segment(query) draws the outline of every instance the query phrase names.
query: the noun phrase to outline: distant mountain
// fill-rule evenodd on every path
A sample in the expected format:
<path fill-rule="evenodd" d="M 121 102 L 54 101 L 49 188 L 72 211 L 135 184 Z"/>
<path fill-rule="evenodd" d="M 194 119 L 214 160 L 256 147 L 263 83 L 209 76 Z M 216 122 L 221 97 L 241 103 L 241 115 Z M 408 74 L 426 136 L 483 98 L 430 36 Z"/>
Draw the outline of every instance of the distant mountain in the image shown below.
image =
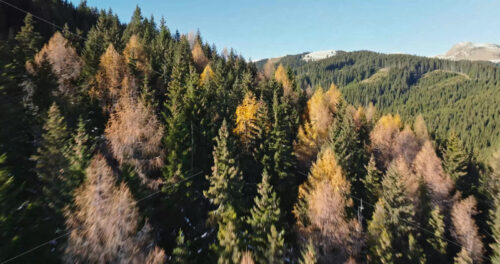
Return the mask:
<path fill-rule="evenodd" d="M 317 51 L 304 54 L 302 58 L 305 61 L 314 61 L 323 59 L 328 58 L 337 54 L 337 51 L 335 50 L 325 50 L 323 51 Z"/>
<path fill-rule="evenodd" d="M 468 42 L 462 42 L 453 46 L 446 54 L 437 56 L 437 58 L 455 60 L 460 60 L 483 61 L 490 61 L 496 63 L 500 63 L 500 45 L 492 44 L 484 44 Z"/>

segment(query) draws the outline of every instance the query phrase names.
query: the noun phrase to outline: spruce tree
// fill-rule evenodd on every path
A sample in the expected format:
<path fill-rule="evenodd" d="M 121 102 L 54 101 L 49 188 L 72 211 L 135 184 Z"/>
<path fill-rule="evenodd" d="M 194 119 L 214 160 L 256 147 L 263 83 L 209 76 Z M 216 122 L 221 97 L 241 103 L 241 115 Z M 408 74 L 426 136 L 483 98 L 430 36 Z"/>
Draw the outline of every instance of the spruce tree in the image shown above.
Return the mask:
<path fill-rule="evenodd" d="M 24 25 L 15 37 L 18 45 L 14 48 L 14 53 L 18 56 L 19 62 L 22 66 L 28 60 L 32 59 L 41 46 L 42 36 L 37 32 L 36 32 L 34 27 L 35 23 L 32 16 L 29 12 L 24 19 Z"/>
<path fill-rule="evenodd" d="M 255 259 L 262 263 L 275 263 L 279 260 L 282 250 L 283 242 L 282 244 L 283 231 L 279 232 L 276 229 L 280 219 L 279 197 L 278 199 L 270 183 L 270 177 L 266 170 L 262 174 L 262 181 L 258 186 L 258 195 L 254 200 L 255 204 L 251 210 L 251 217 L 247 220 L 252 230 L 251 234 L 252 246 L 254 249 Z"/>
<path fill-rule="evenodd" d="M 365 168 L 366 170 L 366 175 L 363 180 L 363 183 L 367 193 L 366 192 L 367 201 L 372 204 L 375 204 L 381 194 L 381 173 L 376 166 L 376 162 L 374 156 L 372 155 L 368 163 Z"/>
<path fill-rule="evenodd" d="M 217 252 L 219 256 L 218 261 L 219 264 L 224 264 L 239 263 L 242 254 L 240 249 L 241 245 L 240 246 L 241 241 L 238 235 L 238 230 L 237 215 L 232 206 L 228 206 L 225 210 L 222 215 L 222 220 L 220 221 L 218 226 L 219 228 L 217 235 L 218 241 Z"/>
<path fill-rule="evenodd" d="M 444 238 L 445 234 L 445 226 L 444 217 L 442 214 L 438 205 L 435 205 L 430 214 L 428 226 L 433 233 L 427 239 L 427 243 L 431 245 L 432 249 L 432 253 L 428 254 L 429 260 L 435 262 L 446 261 L 446 254 L 447 242 Z"/>
<path fill-rule="evenodd" d="M 231 137 L 230 137 L 226 121 L 224 120 L 220 129 L 213 152 L 214 162 L 212 169 L 212 175 L 207 176 L 210 186 L 208 190 L 204 191 L 205 197 L 210 200 L 211 203 L 217 207 L 211 214 L 217 218 L 231 205 L 235 208 L 237 208 L 237 201 L 241 199 L 242 179 L 242 174 L 239 168 L 237 161 L 233 156 L 235 151 L 234 143 Z"/>
<path fill-rule="evenodd" d="M 36 154 L 32 157 L 36 162 L 36 172 L 42 184 L 42 188 L 44 193 L 44 198 L 47 205 L 59 212 L 63 209 L 65 203 L 70 199 L 71 195 L 70 183 L 68 176 L 70 166 L 68 158 L 67 159 L 69 134 L 66 124 L 55 102 L 49 109 L 47 118 L 43 128 L 44 132 Z"/>
<path fill-rule="evenodd" d="M 454 260 L 454 264 L 472 264 L 474 263 L 468 252 L 465 248 L 462 247 L 461 251 L 455 256 Z M 496 262 L 491 262 L 494 263 Z"/>
<path fill-rule="evenodd" d="M 71 174 L 68 178 L 68 183 L 71 188 L 76 188 L 84 179 L 85 174 L 85 170 L 89 164 L 92 154 L 92 148 L 89 135 L 88 135 L 86 130 L 85 123 L 81 115 L 78 120 L 77 128 L 70 144 L 69 152 L 66 155 L 70 163 L 70 174 Z"/>
<path fill-rule="evenodd" d="M 127 43 L 132 35 L 139 35 L 137 36 L 142 37 L 144 33 L 144 28 L 143 19 L 140 7 L 137 5 L 135 9 L 131 19 L 123 33 L 122 37 L 122 41 L 125 45 Z"/>
<path fill-rule="evenodd" d="M 190 131 L 187 108 L 185 95 L 186 93 L 186 83 L 189 77 L 190 69 L 186 48 L 187 42 L 185 40 L 179 45 L 176 56 L 176 63 L 172 72 L 172 81 L 168 84 L 167 99 L 164 104 L 165 111 L 162 112 L 167 124 L 164 139 L 165 149 L 168 151 L 166 157 L 166 166 L 164 170 L 164 177 L 168 180 L 182 180 L 187 174 L 189 168 L 191 153 Z"/>
<path fill-rule="evenodd" d="M 365 167 L 364 167 L 367 162 L 366 154 L 355 124 L 354 119 L 351 112 L 341 105 L 345 105 L 341 99 L 338 108 L 337 118 L 331 131 L 330 139 L 338 162 L 344 171 L 348 180 L 352 183 L 352 193 L 357 197 L 365 197 L 366 192 L 362 181 L 366 174 Z"/>
<path fill-rule="evenodd" d="M 443 151 L 443 168 L 450 176 L 455 182 L 457 189 L 461 191 L 465 196 L 470 193 L 471 187 L 470 185 L 475 183 L 470 180 L 472 179 L 467 179 L 468 161 L 468 156 L 464 149 L 463 144 L 456 133 L 452 131 L 449 135 L 446 141 L 446 147 Z"/>
<path fill-rule="evenodd" d="M 376 209 L 368 227 L 368 231 L 371 243 L 370 249 L 373 255 L 374 260 L 380 259 L 380 263 L 387 263 L 382 260 L 386 259 L 389 262 L 409 261 L 409 257 L 407 253 L 410 250 L 408 242 L 409 235 L 414 232 L 412 224 L 414 215 L 414 207 L 412 201 L 408 198 L 405 184 L 395 165 L 392 165 L 387 172 L 382 181 L 382 193 L 380 198 L 376 205 Z"/>

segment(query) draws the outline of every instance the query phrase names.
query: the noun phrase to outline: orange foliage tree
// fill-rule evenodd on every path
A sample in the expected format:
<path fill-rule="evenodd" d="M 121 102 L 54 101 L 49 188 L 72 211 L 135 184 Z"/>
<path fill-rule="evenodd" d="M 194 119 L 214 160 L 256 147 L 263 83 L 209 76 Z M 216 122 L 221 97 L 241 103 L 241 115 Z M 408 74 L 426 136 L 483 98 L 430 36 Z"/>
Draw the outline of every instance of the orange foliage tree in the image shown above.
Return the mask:
<path fill-rule="evenodd" d="M 151 66 L 148 58 L 143 46 L 140 42 L 138 37 L 134 33 L 129 40 L 123 52 L 123 56 L 128 64 L 134 68 L 146 74 L 148 74 L 151 70 Z"/>
<path fill-rule="evenodd" d="M 30 61 L 27 64 L 27 69 L 31 74 L 36 74 L 35 68 L 43 63 L 44 59 L 50 62 L 52 70 L 57 77 L 59 87 L 57 95 L 63 96 L 71 100 L 77 95 L 77 88 L 71 82 L 77 79 L 80 75 L 83 66 L 83 62 L 78 55 L 74 47 L 72 47 L 68 40 L 64 38 L 60 32 L 56 32 L 44 46 L 35 56 L 33 66 Z"/>
<path fill-rule="evenodd" d="M 319 87 L 308 101 L 303 123 L 299 128 L 297 139 L 294 145 L 295 153 L 298 159 L 307 165 L 314 159 L 324 142 L 326 142 L 329 136 L 329 131 L 337 110 L 337 105 L 341 99 L 340 93 L 334 84 L 332 84 L 329 90 L 325 93 L 321 87 Z"/>
<path fill-rule="evenodd" d="M 299 199 L 293 211 L 297 219 L 297 223 L 301 234 L 305 240 L 311 239 L 316 247 L 321 248 L 322 256 L 320 257 L 325 259 L 338 258 L 345 258 L 359 253 L 361 240 L 359 238 L 362 229 L 359 223 L 355 220 L 349 220 L 345 209 L 352 206 L 352 201 L 349 196 L 350 194 L 350 182 L 343 176 L 342 169 L 337 163 L 332 148 L 325 148 L 318 156 L 318 158 L 311 168 L 307 181 L 299 187 Z"/>
<path fill-rule="evenodd" d="M 199 41 L 195 41 L 191 52 L 193 57 L 194 62 L 196 66 L 199 71 L 203 69 L 207 66 L 208 62 L 208 58 L 205 55 L 202 47 L 200 42 Z"/>
<path fill-rule="evenodd" d="M 164 128 L 156 116 L 151 106 L 140 100 L 134 98 L 128 94 L 123 94 L 120 99 L 115 110 L 111 115 L 105 130 L 106 139 L 108 139 L 113 156 L 122 164 L 131 164 L 143 182 L 151 185 L 151 187 L 156 187 L 159 181 L 151 181 L 147 176 L 148 172 L 160 168 L 163 164 L 164 151 L 162 149 L 162 140 Z"/>
<path fill-rule="evenodd" d="M 105 52 L 100 59 L 99 69 L 95 77 L 95 85 L 92 87 L 91 92 L 92 97 L 97 98 L 100 102 L 103 110 L 109 112 L 118 100 L 120 96 L 122 84 L 125 77 L 129 75 L 125 60 L 114 48 L 112 44 L 110 44 Z"/>
<path fill-rule="evenodd" d="M 461 254 L 464 254 L 471 258 L 476 263 L 482 263 L 482 257 L 484 253 L 484 249 L 478 229 L 473 216 L 478 213 L 476 207 L 477 202 L 473 196 L 469 196 L 469 197 L 458 202 L 453 206 L 451 214 L 454 228 L 453 231 L 453 235 L 462 246 L 462 250 Z"/>
<path fill-rule="evenodd" d="M 66 225 L 71 232 L 65 254 L 66 261 L 70 263 L 80 262 L 101 263 L 143 263 L 147 260 L 151 263 L 164 263 L 164 251 L 157 248 L 151 250 L 149 244 L 151 239 L 147 236 L 150 227 L 146 224 L 142 231 L 138 233 L 139 221 L 139 214 L 137 206 L 127 186 L 123 182 L 116 186 L 114 173 L 103 155 L 96 154 L 86 172 L 86 181 L 75 193 L 75 210 L 66 209 Z"/>

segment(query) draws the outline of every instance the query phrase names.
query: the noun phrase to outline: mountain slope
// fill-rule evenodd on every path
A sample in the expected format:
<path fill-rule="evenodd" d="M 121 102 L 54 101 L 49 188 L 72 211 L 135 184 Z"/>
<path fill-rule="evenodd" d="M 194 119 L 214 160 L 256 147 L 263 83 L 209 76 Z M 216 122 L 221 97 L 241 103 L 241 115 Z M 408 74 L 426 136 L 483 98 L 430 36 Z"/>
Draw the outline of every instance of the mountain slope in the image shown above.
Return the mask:
<path fill-rule="evenodd" d="M 500 62 L 500 46 L 495 44 L 480 44 L 468 42 L 463 42 L 455 45 L 449 50 L 446 54 L 437 56 L 438 58 L 454 60 L 460 60 L 483 61 L 489 61 L 497 63 Z"/>
<path fill-rule="evenodd" d="M 407 120 L 413 118 L 418 114 L 422 114 L 431 130 L 437 138 L 445 138 L 449 131 L 454 130 L 459 134 L 468 149 L 480 151 L 481 157 L 486 157 L 492 147 L 499 147 L 500 135 L 497 128 L 500 127 L 500 106 L 496 103 L 500 101 L 500 67 L 488 62 L 456 61 L 397 54 L 383 54 L 366 51 L 357 52 L 342 52 L 332 57 L 322 60 L 307 62 L 302 60 L 303 54 L 285 56 L 277 62 L 290 67 L 296 73 L 303 88 L 310 86 L 315 88 L 319 85 L 325 88 L 331 83 L 337 84 L 340 88 L 348 102 L 355 105 L 366 105 L 370 102 L 374 103 L 383 113 L 397 112 Z"/>

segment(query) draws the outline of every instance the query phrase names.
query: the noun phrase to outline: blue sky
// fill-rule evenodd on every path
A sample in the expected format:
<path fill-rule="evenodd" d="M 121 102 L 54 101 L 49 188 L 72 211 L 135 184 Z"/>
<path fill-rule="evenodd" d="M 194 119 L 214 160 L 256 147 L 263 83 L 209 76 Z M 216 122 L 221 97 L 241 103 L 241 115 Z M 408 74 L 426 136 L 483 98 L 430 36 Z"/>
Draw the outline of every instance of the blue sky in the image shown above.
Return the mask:
<path fill-rule="evenodd" d="M 106 9 L 111 8 L 123 21 L 128 22 L 136 5 L 140 6 L 144 16 L 154 15 L 157 22 L 164 16 L 171 31 L 179 30 L 182 34 L 199 29 L 204 40 L 216 44 L 218 48 L 231 47 L 246 58 L 257 59 L 311 51 L 331 49 L 350 51 L 363 49 L 387 53 L 405 53 L 429 56 L 445 53 L 453 44 L 464 41 L 500 44 L 500 0 L 358 0 L 256 0 L 250 1 L 220 0 L 87 0 L 88 5 Z M 69 0 L 77 5 L 81 0 Z"/>

